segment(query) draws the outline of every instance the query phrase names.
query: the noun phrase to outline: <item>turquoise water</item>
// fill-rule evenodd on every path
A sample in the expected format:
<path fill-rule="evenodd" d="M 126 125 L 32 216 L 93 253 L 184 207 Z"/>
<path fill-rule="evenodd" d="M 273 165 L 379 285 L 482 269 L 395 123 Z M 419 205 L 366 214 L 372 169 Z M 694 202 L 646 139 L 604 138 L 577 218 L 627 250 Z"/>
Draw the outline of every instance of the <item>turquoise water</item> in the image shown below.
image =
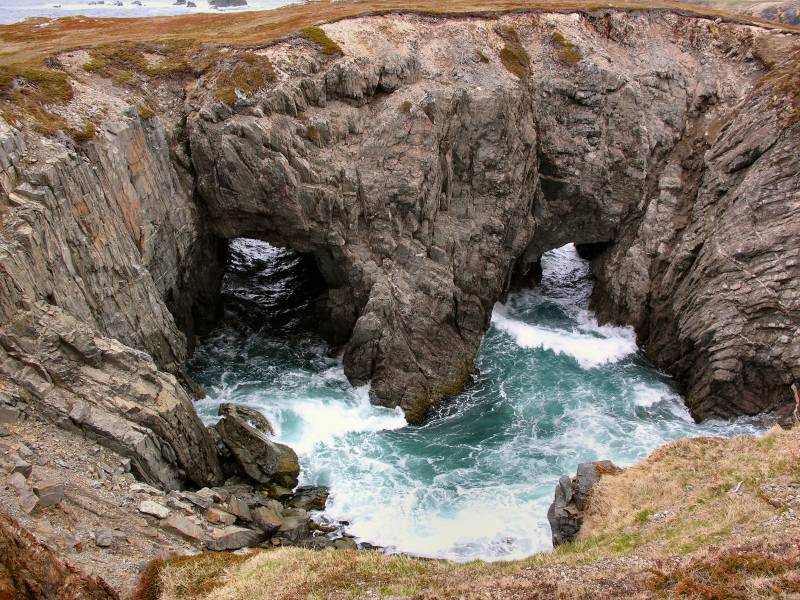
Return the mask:
<path fill-rule="evenodd" d="M 400 412 L 369 405 L 367 388 L 355 388 L 346 381 L 339 360 L 330 356 L 324 341 L 305 329 L 302 317 L 311 284 L 305 282 L 302 260 L 292 253 L 250 240 L 234 240 L 232 267 L 225 286 L 228 300 L 225 322 L 199 346 L 190 366 L 193 376 L 207 388 L 208 398 L 196 404 L 201 415 L 212 423 L 219 402 L 240 402 L 264 411 L 276 427 L 280 439 L 293 446 L 301 456 L 303 483 L 326 484 L 333 490 L 326 516 L 349 522 L 348 531 L 361 540 L 397 551 L 458 560 L 519 558 L 552 547 L 546 513 L 559 475 L 573 473 L 580 462 L 608 458 L 622 466 L 634 463 L 668 440 L 705 434 L 726 435 L 756 432 L 756 426 L 745 422 L 694 424 L 669 378 L 652 368 L 637 348 L 634 333 L 630 328 L 599 326 L 587 308 L 591 287 L 590 269 L 570 245 L 547 254 L 543 260 L 544 276 L 540 288 L 513 294 L 505 305 L 498 304 L 478 355 L 475 381 L 423 427 L 408 427 Z"/>

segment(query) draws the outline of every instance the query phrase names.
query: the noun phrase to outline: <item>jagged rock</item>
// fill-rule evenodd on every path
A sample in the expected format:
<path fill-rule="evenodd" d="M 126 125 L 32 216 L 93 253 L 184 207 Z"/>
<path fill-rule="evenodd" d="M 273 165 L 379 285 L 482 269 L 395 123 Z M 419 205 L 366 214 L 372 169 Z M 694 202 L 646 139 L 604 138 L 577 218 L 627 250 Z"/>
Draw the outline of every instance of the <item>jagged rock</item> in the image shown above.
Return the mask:
<path fill-rule="evenodd" d="M 63 483 L 57 481 L 47 480 L 34 484 L 33 491 L 37 496 L 40 505 L 45 507 L 54 505 L 64 499 L 64 494 L 65 492 Z"/>
<path fill-rule="evenodd" d="M 248 504 L 239 498 L 231 496 L 226 503 L 227 511 L 244 521 L 251 521 L 252 519 L 251 512 Z"/>
<path fill-rule="evenodd" d="M 161 521 L 161 527 L 178 534 L 192 541 L 200 541 L 204 539 L 204 531 L 197 523 L 188 517 L 176 513 Z"/>
<path fill-rule="evenodd" d="M 274 534 L 283 524 L 283 520 L 280 514 L 282 508 L 278 502 L 277 507 L 273 506 L 261 506 L 252 510 L 252 518 L 254 523 L 268 535 Z"/>
<path fill-rule="evenodd" d="M 593 486 L 602 475 L 616 473 L 622 470 L 609 461 L 599 461 L 579 464 L 575 478 L 561 476 L 555 489 L 554 500 L 550 506 L 547 514 L 551 529 L 553 546 L 556 547 L 561 544 L 571 542 L 576 539 L 583 521 L 583 512 L 586 506 L 586 500 Z"/>
<path fill-rule="evenodd" d="M 464 386 L 495 302 L 505 294 L 514 276 L 535 268 L 543 252 L 567 243 L 608 244 L 592 264 L 599 280 L 592 300 L 602 319 L 633 324 L 655 364 L 675 375 L 696 418 L 749 414 L 789 405 L 788 382 L 800 375 L 800 350 L 795 329 L 800 290 L 797 236 L 792 224 L 800 218 L 797 149 L 800 124 L 784 125 L 768 91 L 748 95 L 754 80 L 767 72 L 755 59 L 779 45 L 785 58 L 798 43 L 724 22 L 713 27 L 722 47 L 710 42 L 706 23 L 689 17 L 612 13 L 607 22 L 617 43 L 598 33 L 598 17 L 544 16 L 546 34 L 526 16 L 503 18 L 542 64 L 521 83 L 498 62 L 454 64 L 425 48 L 498 47 L 504 43 L 494 27 L 464 34 L 455 47 L 451 31 L 398 17 L 387 28 L 412 27 L 419 46 L 391 44 L 297 71 L 229 109 L 199 90 L 188 100 L 193 109 L 187 123 L 199 195 L 204 199 L 212 226 L 221 237 L 254 235 L 313 255 L 329 287 L 326 309 L 351 382 L 370 382 L 374 402 L 403 408 L 410 422 L 421 422 L 432 407 Z M 581 58 L 572 65 L 561 65 L 548 40 L 553 30 L 581 42 Z M 266 53 L 283 61 L 280 47 Z M 364 30 L 385 37 L 365 21 Z M 404 101 L 420 110 L 400 110 Z M 720 48 L 737 48 L 736 57 Z"/>
<path fill-rule="evenodd" d="M 285 509 L 281 514 L 281 524 L 278 531 L 280 536 L 294 543 L 298 543 L 309 536 L 309 531 L 308 516 L 306 511 L 302 509 Z"/>
<path fill-rule="evenodd" d="M 206 518 L 209 522 L 214 524 L 231 525 L 236 522 L 236 516 L 220 509 L 211 506 L 206 513 Z"/>
<path fill-rule="evenodd" d="M 168 517 L 170 513 L 170 509 L 156 502 L 147 500 L 140 503 L 138 507 L 139 512 L 156 517 L 159 519 L 164 519 Z"/>
<path fill-rule="evenodd" d="M 147 484 L 138 482 L 133 484 L 129 487 L 130 491 L 136 493 L 143 493 L 151 495 L 164 495 L 161 491 Z"/>
<path fill-rule="evenodd" d="M 215 427 L 225 445 L 230 449 L 244 473 L 259 483 L 273 483 L 291 488 L 296 486 L 299 473 L 299 463 L 296 453 L 288 446 L 270 441 L 267 436 L 271 430 L 267 419 L 255 411 L 223 403 L 220 408 L 221 419 Z"/>
<path fill-rule="evenodd" d="M 228 526 L 223 529 L 212 531 L 211 539 L 206 546 L 211 550 L 217 551 L 234 550 L 245 547 L 252 547 L 261 543 L 266 538 L 263 532 L 241 527 L 233 526 Z"/>
<path fill-rule="evenodd" d="M 288 502 L 288 506 L 296 508 L 301 508 L 307 510 L 324 510 L 329 494 L 328 488 L 321 486 L 302 486 L 296 489 L 292 497 Z"/>
<path fill-rule="evenodd" d="M 21 472 L 15 472 L 9 477 L 8 482 L 17 492 L 19 504 L 21 509 L 28 514 L 32 513 L 40 505 L 38 496 L 34 492 L 26 480 L 26 478 Z"/>

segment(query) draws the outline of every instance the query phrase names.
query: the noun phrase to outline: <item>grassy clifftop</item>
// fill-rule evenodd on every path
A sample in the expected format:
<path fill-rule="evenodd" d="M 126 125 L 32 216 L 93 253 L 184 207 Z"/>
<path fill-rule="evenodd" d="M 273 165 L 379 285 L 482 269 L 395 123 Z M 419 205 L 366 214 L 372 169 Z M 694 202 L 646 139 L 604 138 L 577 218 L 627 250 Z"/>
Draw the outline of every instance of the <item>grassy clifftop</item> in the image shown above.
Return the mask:
<path fill-rule="evenodd" d="M 698 438 L 666 444 L 641 463 L 616 475 L 605 476 L 591 493 L 587 517 L 578 542 L 559 547 L 557 551 L 516 562 L 459 564 L 353 551 L 314 551 L 286 548 L 240 556 L 225 554 L 206 554 L 153 565 L 140 592 L 140 598 L 179 600 L 202 597 L 217 600 L 384 597 L 439 598 L 622 598 L 682 597 L 715 599 L 797 597 L 800 586 L 800 427 L 789 431 L 774 429 L 762 437 Z"/>
<path fill-rule="evenodd" d="M 291 5 L 269 11 L 222 14 L 198 14 L 170 17 L 119 19 L 76 17 L 57 19 L 33 19 L 20 23 L 0 26 L 0 66 L 41 61 L 54 54 L 77 47 L 92 47 L 119 41 L 144 42 L 190 41 L 200 43 L 207 42 L 219 44 L 251 45 L 266 44 L 314 25 L 366 14 L 377 14 L 397 11 L 439 15 L 485 14 L 518 11 L 567 11 L 617 8 L 623 10 L 649 10 L 666 9 L 693 15 L 715 17 L 741 22 L 746 22 L 789 31 L 800 31 L 800 28 L 738 15 L 704 6 L 654 0 L 646 2 L 619 0 L 608 2 L 572 0 L 535 1 L 515 0 L 452 0 L 445 2 L 434 0 L 368 0 L 361 2 L 323 0 L 318 2 Z"/>

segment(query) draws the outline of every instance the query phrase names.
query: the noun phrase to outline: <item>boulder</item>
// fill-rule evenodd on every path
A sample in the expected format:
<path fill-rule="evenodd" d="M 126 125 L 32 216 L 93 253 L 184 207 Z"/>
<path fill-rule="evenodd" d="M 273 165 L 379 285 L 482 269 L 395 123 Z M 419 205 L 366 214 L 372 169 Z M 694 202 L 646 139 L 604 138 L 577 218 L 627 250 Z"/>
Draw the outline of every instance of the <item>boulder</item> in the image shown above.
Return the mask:
<path fill-rule="evenodd" d="M 235 496 L 231 496 L 226 505 L 227 511 L 244 521 L 251 521 L 252 519 L 250 508 L 246 502 Z"/>
<path fill-rule="evenodd" d="M 213 524 L 232 525 L 236 520 L 236 516 L 220 509 L 212 507 L 207 510 L 206 517 L 207 521 Z"/>
<path fill-rule="evenodd" d="M 94 533 L 94 539 L 95 543 L 98 547 L 105 548 L 112 546 L 113 542 L 113 533 L 111 530 L 104 528 L 98 528 Z"/>
<path fill-rule="evenodd" d="M 583 463 L 578 466 L 576 476 L 572 478 L 566 475 L 561 476 L 555 489 L 554 500 L 550 506 L 547 514 L 552 534 L 552 542 L 554 547 L 575 540 L 583 522 L 583 515 L 588 497 L 593 485 L 597 482 L 602 475 L 620 472 L 621 470 L 609 461 L 599 461 L 590 463 Z"/>
<path fill-rule="evenodd" d="M 264 541 L 266 535 L 262 532 L 247 528 L 234 526 L 229 526 L 219 530 L 214 530 L 211 535 L 211 540 L 207 543 L 207 547 L 211 550 L 217 551 L 234 550 L 245 547 L 251 547 L 259 544 Z"/>
<path fill-rule="evenodd" d="M 142 513 L 156 517 L 160 519 L 164 519 L 168 517 L 170 513 L 170 509 L 156 502 L 147 500 L 140 503 L 138 509 Z"/>
<path fill-rule="evenodd" d="M 192 541 L 201 541 L 204 537 L 204 531 L 198 524 L 191 519 L 185 516 L 176 513 L 161 522 L 161 527 L 167 530 L 178 534 Z"/>
<path fill-rule="evenodd" d="M 220 408 L 219 413 L 223 418 L 216 424 L 215 428 L 224 444 L 229 448 L 242 471 L 256 482 L 264 484 L 273 483 L 284 487 L 291 488 L 296 487 L 299 473 L 299 464 L 297 455 L 290 447 L 271 441 L 268 437 L 273 430 L 264 416 L 254 410 L 224 403 Z"/>
<path fill-rule="evenodd" d="M 50 480 L 45 480 L 36 484 L 33 489 L 38 498 L 39 504 L 45 507 L 54 505 L 63 500 L 65 491 L 62 483 Z"/>
<path fill-rule="evenodd" d="M 283 524 L 283 520 L 280 514 L 280 504 L 277 510 L 271 506 L 261 506 L 252 510 L 253 522 L 268 535 L 271 535 L 278 531 Z"/>
<path fill-rule="evenodd" d="M 328 488 L 323 486 L 302 486 L 295 491 L 292 497 L 288 502 L 288 506 L 295 508 L 301 508 L 307 510 L 324 510 L 329 494 Z"/>

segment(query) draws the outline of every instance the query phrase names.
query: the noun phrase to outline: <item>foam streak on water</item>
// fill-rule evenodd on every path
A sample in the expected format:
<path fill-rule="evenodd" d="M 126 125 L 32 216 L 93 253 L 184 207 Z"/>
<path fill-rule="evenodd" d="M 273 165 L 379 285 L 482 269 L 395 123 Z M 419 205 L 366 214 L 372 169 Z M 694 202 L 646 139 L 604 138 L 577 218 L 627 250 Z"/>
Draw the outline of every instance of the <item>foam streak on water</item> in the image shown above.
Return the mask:
<path fill-rule="evenodd" d="M 400 412 L 370 405 L 367 388 L 355 388 L 347 382 L 338 360 L 327 356 L 324 344 L 313 335 L 289 335 L 279 328 L 262 327 L 258 332 L 229 321 L 202 345 L 192 362 L 192 372 L 207 388 L 210 396 L 197 405 L 201 415 L 211 422 L 218 402 L 237 401 L 260 409 L 275 423 L 279 438 L 295 447 L 301 456 L 303 482 L 329 485 L 333 491 L 327 514 L 350 522 L 349 531 L 361 540 L 399 551 L 458 560 L 519 558 L 551 547 L 546 514 L 558 476 L 574 472 L 579 462 L 606 458 L 625 466 L 644 458 L 652 449 L 671 439 L 705 434 L 726 435 L 756 431 L 747 422 L 694 424 L 669 379 L 652 368 L 638 350 L 632 329 L 599 325 L 587 308 L 591 285 L 590 270 L 571 245 L 545 255 L 543 283 L 535 290 L 514 294 L 505 305 L 497 305 L 477 359 L 478 374 L 474 383 L 424 427 L 407 427 Z M 289 254 L 251 242 L 238 246 L 250 269 L 263 269 L 261 280 L 281 292 L 276 260 L 291 260 Z"/>

